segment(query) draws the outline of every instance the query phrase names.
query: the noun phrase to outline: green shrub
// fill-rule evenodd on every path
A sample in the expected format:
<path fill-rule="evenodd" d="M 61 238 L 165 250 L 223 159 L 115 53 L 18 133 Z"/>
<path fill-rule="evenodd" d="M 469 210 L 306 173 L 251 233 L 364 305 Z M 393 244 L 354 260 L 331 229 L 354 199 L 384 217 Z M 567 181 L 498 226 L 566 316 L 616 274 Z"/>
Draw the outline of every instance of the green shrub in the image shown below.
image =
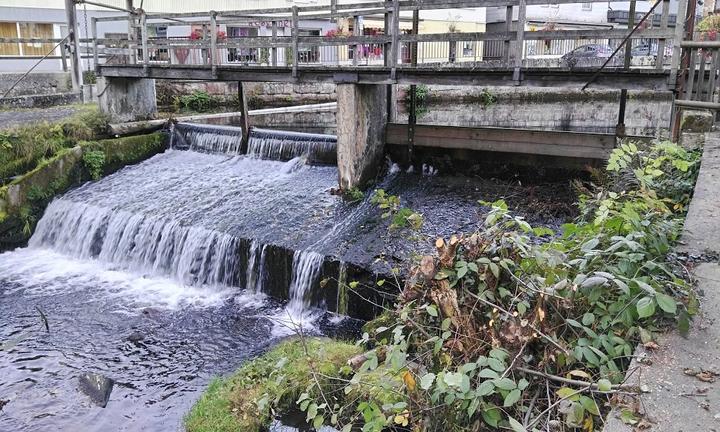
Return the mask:
<path fill-rule="evenodd" d="M 207 111 L 218 105 L 217 100 L 207 92 L 200 90 L 196 90 L 189 95 L 184 95 L 176 98 L 176 103 L 175 104 L 181 108 L 201 112 Z"/>
<path fill-rule="evenodd" d="M 94 180 L 99 180 L 102 176 L 105 163 L 105 156 L 104 152 L 100 151 L 85 151 L 82 157 L 84 165 L 90 176 Z"/>
<path fill-rule="evenodd" d="M 308 396 L 309 403 L 300 406 L 310 418 L 320 418 L 345 431 L 381 432 L 399 426 L 414 430 L 545 430 L 551 428 L 594 430 L 601 423 L 602 409 L 615 392 L 640 392 L 639 388 L 622 383 L 636 344 L 650 342 L 655 332 L 672 325 L 687 333 L 691 316 L 697 312 L 698 302 L 681 266 L 676 266 L 671 249 L 678 239 L 699 166 L 699 153 L 686 151 L 672 143 L 662 142 L 651 145 L 625 144 L 613 151 L 609 161 L 607 185 L 587 189 L 579 204 L 581 212 L 576 221 L 563 225 L 561 234 L 546 228 L 533 228 L 522 218 L 511 213 L 504 202 L 480 203 L 490 208 L 479 231 L 436 241 L 437 254 L 424 256 L 413 263 L 395 306 L 377 327 L 369 325 L 360 342 L 371 348 L 342 393 L 363 396 L 341 400 L 337 405 L 324 404 L 324 397 Z M 399 199 L 382 193 L 377 199 L 390 212 L 400 209 Z M 550 419 L 565 423 L 554 426 L 545 423 Z M 393 384 L 401 376 L 403 385 Z"/>
<path fill-rule="evenodd" d="M 383 211 L 381 215 L 382 219 L 391 218 L 390 229 L 411 228 L 414 230 L 419 230 L 424 222 L 422 214 L 414 211 L 412 209 L 401 206 L 399 197 L 395 195 L 389 195 L 382 189 L 377 189 L 369 201 Z"/>
<path fill-rule="evenodd" d="M 252 432 L 265 430 L 275 413 L 293 410 L 299 397 L 304 393 L 314 396 L 319 396 L 318 384 L 325 391 L 329 392 L 338 384 L 331 377 L 339 377 L 348 359 L 360 352 L 360 348 L 354 345 L 320 338 L 309 338 L 304 340 L 294 339 L 283 341 L 267 353 L 242 365 L 232 376 L 226 379 L 217 379 L 212 382 L 208 389 L 193 407 L 185 420 L 185 424 L 187 432 L 226 432 L 237 431 Z"/>
<path fill-rule="evenodd" d="M 44 159 L 52 158 L 64 149 L 73 147 L 83 140 L 97 139 L 106 135 L 107 126 L 107 117 L 95 107 L 90 108 L 82 108 L 79 113 L 66 120 L 55 123 L 46 122 L 16 127 L 0 132 L 0 185 L 10 178 L 31 170 Z"/>

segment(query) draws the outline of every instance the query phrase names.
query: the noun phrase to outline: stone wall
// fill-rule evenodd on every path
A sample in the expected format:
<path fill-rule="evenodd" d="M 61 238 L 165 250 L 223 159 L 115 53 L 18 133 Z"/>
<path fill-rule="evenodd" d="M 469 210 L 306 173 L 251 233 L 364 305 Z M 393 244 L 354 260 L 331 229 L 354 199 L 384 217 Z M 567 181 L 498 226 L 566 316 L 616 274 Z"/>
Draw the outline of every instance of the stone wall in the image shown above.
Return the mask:
<path fill-rule="evenodd" d="M 64 93 L 41 94 L 33 95 L 26 95 L 3 98 L 0 98 L 0 108 L 7 109 L 15 109 L 42 108 L 83 102 L 82 101 L 81 93 L 68 92 Z"/>
<path fill-rule="evenodd" d="M 329 83 L 307 83 L 297 84 L 264 82 L 244 83 L 245 93 L 250 109 L 266 108 L 332 102 L 336 100 L 335 84 Z M 191 94 L 196 91 L 204 91 L 211 95 L 221 104 L 230 105 L 237 104 L 238 96 L 238 82 L 215 82 L 181 81 L 158 80 L 156 84 L 157 106 L 166 107 L 172 106 L 176 97 Z"/>
<path fill-rule="evenodd" d="M 37 95 L 54 94 L 68 92 L 72 90 L 71 76 L 69 72 L 40 72 L 38 73 L 32 73 L 28 75 L 19 82 L 8 96 Z M 19 79 L 23 76 L 23 73 L 0 73 L 0 97 Z"/>
<path fill-rule="evenodd" d="M 488 126 L 556 130 L 567 130 L 610 133 L 615 131 L 618 115 L 619 91 L 590 91 L 582 92 L 575 90 L 528 88 L 492 88 L 431 86 L 426 105 L 418 117 L 418 124 L 428 124 L 462 126 Z M 654 135 L 669 127 L 672 101 L 672 95 L 668 92 L 630 92 L 626 110 L 626 132 L 631 135 Z M 407 87 L 398 87 L 398 101 L 395 122 L 407 122 L 407 111 L 404 103 Z"/>

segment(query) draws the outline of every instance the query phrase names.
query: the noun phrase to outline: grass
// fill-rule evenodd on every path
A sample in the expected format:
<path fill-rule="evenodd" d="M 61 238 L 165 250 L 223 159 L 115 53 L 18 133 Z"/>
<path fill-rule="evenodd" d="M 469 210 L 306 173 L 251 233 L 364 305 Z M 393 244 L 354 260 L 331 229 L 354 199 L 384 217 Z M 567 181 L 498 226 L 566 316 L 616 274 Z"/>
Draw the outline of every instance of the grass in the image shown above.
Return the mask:
<path fill-rule="evenodd" d="M 107 119 L 96 106 L 79 106 L 79 112 L 67 119 L 52 123 L 42 122 L 0 130 L 0 184 L 6 183 L 11 178 L 33 170 L 43 161 L 58 155 L 63 150 L 77 145 L 80 141 L 97 139 L 106 135 Z"/>
<path fill-rule="evenodd" d="M 275 411 L 286 412 L 293 410 L 298 397 L 304 392 L 319 396 L 312 372 L 317 372 L 318 381 L 325 391 L 331 391 L 332 382 L 322 376 L 339 376 L 346 367 L 347 360 L 361 352 L 361 348 L 349 343 L 322 338 L 308 338 L 303 341 L 296 338 L 284 341 L 265 354 L 244 364 L 229 378 L 217 378 L 212 381 L 204 394 L 193 407 L 184 420 L 187 432 L 221 432 L 238 431 L 249 432 L 265 430 L 273 417 L 272 406 Z"/>

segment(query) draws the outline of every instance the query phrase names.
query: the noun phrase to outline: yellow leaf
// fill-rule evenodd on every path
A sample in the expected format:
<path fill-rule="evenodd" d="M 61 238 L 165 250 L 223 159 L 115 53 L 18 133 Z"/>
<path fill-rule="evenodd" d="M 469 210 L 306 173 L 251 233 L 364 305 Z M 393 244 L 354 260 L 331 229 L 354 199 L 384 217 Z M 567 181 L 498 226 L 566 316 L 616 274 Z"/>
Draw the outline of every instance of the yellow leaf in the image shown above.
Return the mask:
<path fill-rule="evenodd" d="M 416 382 L 414 378 L 411 373 L 412 372 L 406 371 L 405 371 L 402 376 L 404 382 L 409 391 L 414 391 L 416 386 Z"/>
<path fill-rule="evenodd" d="M 408 418 L 409 416 L 409 411 L 406 410 L 402 412 L 404 413 L 399 414 L 394 417 L 394 423 L 403 426 L 407 426 L 409 422 Z"/>
<path fill-rule="evenodd" d="M 590 432 L 594 431 L 594 427 L 593 416 L 591 415 L 587 415 L 589 416 L 586 416 L 584 421 L 583 423 L 582 430 L 585 432 Z"/>

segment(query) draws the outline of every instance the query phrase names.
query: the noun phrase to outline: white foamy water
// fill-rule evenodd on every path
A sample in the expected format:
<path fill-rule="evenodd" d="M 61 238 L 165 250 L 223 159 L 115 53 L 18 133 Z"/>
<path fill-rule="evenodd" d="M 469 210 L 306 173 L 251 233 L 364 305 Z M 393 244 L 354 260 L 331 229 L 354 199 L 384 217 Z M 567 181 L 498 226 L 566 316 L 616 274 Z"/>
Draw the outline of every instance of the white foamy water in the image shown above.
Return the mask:
<path fill-rule="evenodd" d="M 209 153 L 221 153 L 231 155 L 237 155 L 241 153 L 242 145 L 242 129 L 238 127 L 204 124 L 188 123 L 180 122 L 173 126 L 171 131 L 172 135 L 172 144 L 174 148 L 185 149 Z"/>
<path fill-rule="evenodd" d="M 318 286 L 324 258 L 322 254 L 310 251 L 301 251 L 294 252 L 293 263 L 293 273 L 289 293 L 289 300 L 283 311 L 271 318 L 274 322 L 273 335 L 280 336 L 295 333 L 301 331 L 315 331 L 314 323 L 320 315 L 320 311 L 314 308 L 310 297 L 312 289 Z"/>
<path fill-rule="evenodd" d="M 337 137 L 330 135 L 326 135 L 252 128 L 249 138 L 247 154 L 263 159 L 288 160 L 302 156 L 306 156 L 311 160 L 332 163 L 336 158 Z"/>
<path fill-rule="evenodd" d="M 99 298 L 104 297 L 121 297 L 125 299 L 117 305 L 129 304 L 131 308 L 160 307 L 177 309 L 188 306 L 201 307 L 218 306 L 233 296 L 237 291 L 229 288 L 219 289 L 215 287 L 182 285 L 171 279 L 157 276 L 135 273 L 105 265 L 96 261 L 73 258 L 48 249 L 33 247 L 13 251 L 0 254 L 0 271 L 7 290 L 22 290 L 25 296 L 43 296 L 66 293 L 72 291 L 85 291 L 92 286 L 91 292 Z"/>

